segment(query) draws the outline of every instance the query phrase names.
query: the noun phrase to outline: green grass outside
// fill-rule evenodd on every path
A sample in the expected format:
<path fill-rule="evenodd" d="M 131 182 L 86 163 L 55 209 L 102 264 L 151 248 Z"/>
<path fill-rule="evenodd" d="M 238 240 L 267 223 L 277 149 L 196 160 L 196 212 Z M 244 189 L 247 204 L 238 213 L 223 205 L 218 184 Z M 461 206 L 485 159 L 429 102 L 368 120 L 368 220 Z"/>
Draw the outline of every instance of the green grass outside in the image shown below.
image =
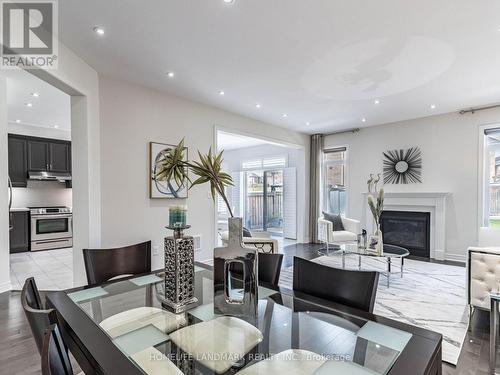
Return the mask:
<path fill-rule="evenodd" d="M 500 230 L 500 219 L 490 219 L 489 222 L 489 227 L 492 228 L 499 228 Z"/>

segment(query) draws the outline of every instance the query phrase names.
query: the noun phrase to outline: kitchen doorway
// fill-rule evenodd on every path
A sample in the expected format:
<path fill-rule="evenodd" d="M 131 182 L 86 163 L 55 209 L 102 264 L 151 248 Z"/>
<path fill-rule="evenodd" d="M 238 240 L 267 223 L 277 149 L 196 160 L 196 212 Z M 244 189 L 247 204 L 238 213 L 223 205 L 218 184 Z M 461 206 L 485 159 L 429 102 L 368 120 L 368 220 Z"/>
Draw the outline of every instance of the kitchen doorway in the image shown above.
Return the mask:
<path fill-rule="evenodd" d="M 23 69 L 5 72 L 7 96 L 7 119 L 8 171 L 10 184 L 9 237 L 10 282 L 13 290 L 20 290 L 27 278 L 34 277 L 40 290 L 53 290 L 66 289 L 73 286 L 73 225 L 72 208 L 73 204 L 72 179 L 71 124 L 71 96 Z"/>

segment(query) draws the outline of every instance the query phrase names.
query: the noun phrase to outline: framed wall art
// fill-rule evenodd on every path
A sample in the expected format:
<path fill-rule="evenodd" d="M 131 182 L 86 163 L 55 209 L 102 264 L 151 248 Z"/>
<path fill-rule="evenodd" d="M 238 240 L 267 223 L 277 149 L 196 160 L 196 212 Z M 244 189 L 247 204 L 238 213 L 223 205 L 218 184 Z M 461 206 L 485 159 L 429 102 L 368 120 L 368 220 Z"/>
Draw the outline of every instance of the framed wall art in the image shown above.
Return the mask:
<path fill-rule="evenodd" d="M 188 197 L 188 182 L 186 178 L 181 184 L 176 183 L 172 178 L 170 182 L 163 178 L 157 176 L 162 163 L 165 162 L 165 159 L 170 151 L 176 147 L 175 145 L 166 144 L 154 142 L 150 142 L 150 171 L 149 175 L 150 187 L 150 199 L 182 199 Z M 188 162 L 188 148 L 184 146 L 184 152 L 183 159 Z"/>
<path fill-rule="evenodd" d="M 413 148 L 387 151 L 383 153 L 384 158 L 383 163 L 383 178 L 385 184 L 399 184 L 422 183 L 422 155 L 419 147 L 411 147 Z"/>

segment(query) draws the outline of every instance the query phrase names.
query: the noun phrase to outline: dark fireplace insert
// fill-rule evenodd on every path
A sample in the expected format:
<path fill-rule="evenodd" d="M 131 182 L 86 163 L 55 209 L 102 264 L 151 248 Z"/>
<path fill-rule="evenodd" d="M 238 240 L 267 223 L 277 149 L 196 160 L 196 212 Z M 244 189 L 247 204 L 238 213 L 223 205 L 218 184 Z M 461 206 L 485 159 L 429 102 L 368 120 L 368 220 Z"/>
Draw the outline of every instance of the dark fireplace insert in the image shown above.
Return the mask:
<path fill-rule="evenodd" d="M 403 247 L 409 250 L 410 254 L 419 257 L 430 258 L 430 212 L 389 211 L 383 211 L 381 218 L 381 228 L 383 235 L 383 242 Z"/>

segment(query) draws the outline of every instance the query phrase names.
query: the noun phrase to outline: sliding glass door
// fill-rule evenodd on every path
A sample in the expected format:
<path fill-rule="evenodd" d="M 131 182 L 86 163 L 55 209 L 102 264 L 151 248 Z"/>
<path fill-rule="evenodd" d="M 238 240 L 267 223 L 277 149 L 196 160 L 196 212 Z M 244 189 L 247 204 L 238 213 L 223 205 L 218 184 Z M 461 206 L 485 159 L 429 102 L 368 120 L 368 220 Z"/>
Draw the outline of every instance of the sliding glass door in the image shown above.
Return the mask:
<path fill-rule="evenodd" d="M 265 231 L 275 234 L 282 235 L 283 231 L 283 170 L 255 170 L 245 172 L 246 188 L 245 226 L 252 231 Z"/>

